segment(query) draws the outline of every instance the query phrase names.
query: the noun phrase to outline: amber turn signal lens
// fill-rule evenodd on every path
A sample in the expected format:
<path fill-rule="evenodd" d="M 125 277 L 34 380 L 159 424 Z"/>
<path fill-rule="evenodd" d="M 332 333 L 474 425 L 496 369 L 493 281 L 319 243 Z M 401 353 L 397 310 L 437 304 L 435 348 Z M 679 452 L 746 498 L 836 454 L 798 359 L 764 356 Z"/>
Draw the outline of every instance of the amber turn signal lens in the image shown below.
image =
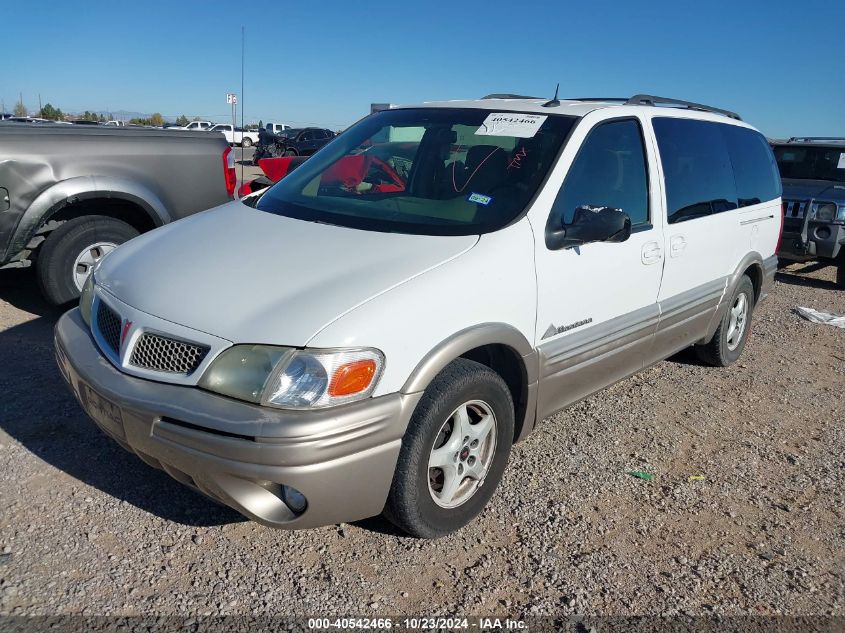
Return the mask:
<path fill-rule="evenodd" d="M 368 388 L 376 372 L 376 361 L 369 359 L 350 362 L 342 365 L 336 369 L 332 377 L 328 390 L 328 394 L 333 397 L 344 396 L 355 394 Z"/>

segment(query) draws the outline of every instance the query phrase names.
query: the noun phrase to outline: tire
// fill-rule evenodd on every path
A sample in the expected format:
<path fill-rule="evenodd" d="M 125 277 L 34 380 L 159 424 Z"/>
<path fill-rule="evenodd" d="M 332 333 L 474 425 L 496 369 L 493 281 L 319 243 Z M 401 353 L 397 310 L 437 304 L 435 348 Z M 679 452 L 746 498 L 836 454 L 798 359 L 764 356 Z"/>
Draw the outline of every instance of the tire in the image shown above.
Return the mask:
<path fill-rule="evenodd" d="M 696 353 L 701 361 L 709 365 L 717 367 L 727 367 L 736 361 L 740 356 L 743 350 L 749 334 L 755 301 L 755 294 L 753 284 L 748 276 L 743 276 L 731 297 L 728 309 L 722 319 L 711 341 L 707 344 L 695 346 Z M 741 300 L 745 302 L 744 313 L 738 311 Z M 733 321 L 736 316 L 738 321 Z M 736 331 L 737 326 L 741 331 Z"/>
<path fill-rule="evenodd" d="M 243 137 L 242 140 L 242 144 L 241 144 L 243 148 L 248 148 L 252 147 L 253 143 L 251 139 L 247 137 Z"/>
<path fill-rule="evenodd" d="M 845 289 L 845 255 L 840 256 L 840 261 L 837 266 L 836 277 L 836 283 L 837 287 L 841 289 Z"/>
<path fill-rule="evenodd" d="M 446 535 L 466 525 L 484 509 L 498 485 L 508 461 L 514 433 L 514 407 L 510 391 L 500 375 L 483 365 L 466 359 L 457 359 L 441 371 L 425 391 L 413 414 L 404 437 L 384 513 L 387 519 L 409 535 L 422 538 L 434 538 Z M 459 486 L 453 487 L 454 495 L 446 494 L 446 470 L 430 466 L 430 461 L 445 458 L 449 461 L 448 468 L 453 475 L 449 480 L 461 482 Z M 470 420 L 459 435 L 451 434 L 460 419 Z M 483 420 L 491 420 L 492 427 L 486 435 L 481 431 Z M 470 415 L 464 419 L 458 411 L 465 411 Z M 479 432 L 479 440 L 471 439 L 474 432 Z M 440 448 L 440 454 L 436 459 L 434 448 Z M 471 477 L 472 472 L 480 475 L 480 479 Z"/>
<path fill-rule="evenodd" d="M 88 268 L 107 252 L 138 235 L 138 231 L 127 223 L 108 217 L 90 215 L 75 218 L 66 222 L 50 233 L 40 250 L 37 260 L 37 273 L 42 293 L 53 304 L 62 305 L 78 298 L 82 286 L 77 284 L 87 266 Z"/>
<path fill-rule="evenodd" d="M 298 155 L 296 151 L 292 149 L 288 149 L 284 152 L 283 156 L 288 157 L 294 157 Z"/>

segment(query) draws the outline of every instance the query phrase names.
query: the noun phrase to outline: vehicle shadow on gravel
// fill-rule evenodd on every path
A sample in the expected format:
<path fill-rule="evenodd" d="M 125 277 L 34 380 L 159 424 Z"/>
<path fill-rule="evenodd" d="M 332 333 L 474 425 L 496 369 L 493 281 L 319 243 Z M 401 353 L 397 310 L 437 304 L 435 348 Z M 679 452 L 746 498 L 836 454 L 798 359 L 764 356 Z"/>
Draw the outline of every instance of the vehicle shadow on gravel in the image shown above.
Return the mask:
<path fill-rule="evenodd" d="M 778 270 L 775 277 L 777 281 L 785 284 L 827 290 L 840 290 L 835 282 L 828 280 L 815 278 L 797 274 L 806 272 L 804 268 L 799 270 L 791 271 Z M 814 268 L 811 270 L 816 270 L 819 268 Z"/>
<path fill-rule="evenodd" d="M 51 307 L 39 297 L 35 285 L 13 287 L 4 276 L 0 281 L 0 298 L 17 307 L 40 316 L 0 332 L 0 384 L 4 387 L 0 402 L 0 428 L 41 460 L 83 483 L 164 519 L 192 526 L 211 526 L 244 521 L 241 515 L 186 488 L 162 472 L 148 466 L 104 435 L 84 413 L 66 385 L 55 363 L 52 340 L 53 325 L 63 310 Z"/>
<path fill-rule="evenodd" d="M 33 269 L 10 269 L 8 270 L 0 270 L 0 299 L 21 310 L 41 316 L 48 316 L 55 319 L 71 306 L 57 307 L 50 304 L 43 298 L 38 290 L 38 282 Z"/>

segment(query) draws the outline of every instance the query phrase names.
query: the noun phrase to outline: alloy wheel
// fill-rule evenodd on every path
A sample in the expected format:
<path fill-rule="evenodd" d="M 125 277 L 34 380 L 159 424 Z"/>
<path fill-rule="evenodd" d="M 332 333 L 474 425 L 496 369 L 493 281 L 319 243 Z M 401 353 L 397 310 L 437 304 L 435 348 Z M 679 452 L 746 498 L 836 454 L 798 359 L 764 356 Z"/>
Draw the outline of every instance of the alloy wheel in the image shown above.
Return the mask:
<path fill-rule="evenodd" d="M 428 486 L 431 497 L 438 506 L 445 508 L 455 508 L 468 501 L 483 484 L 494 457 L 496 445 L 496 418 L 489 404 L 479 400 L 474 400 L 458 406 L 444 423 L 438 433 L 431 450 L 428 462 Z"/>
<path fill-rule="evenodd" d="M 739 345 L 743 337 L 747 323 L 748 311 L 749 304 L 747 295 L 742 291 L 736 298 L 730 310 L 730 316 L 726 338 L 728 349 L 733 352 Z"/>

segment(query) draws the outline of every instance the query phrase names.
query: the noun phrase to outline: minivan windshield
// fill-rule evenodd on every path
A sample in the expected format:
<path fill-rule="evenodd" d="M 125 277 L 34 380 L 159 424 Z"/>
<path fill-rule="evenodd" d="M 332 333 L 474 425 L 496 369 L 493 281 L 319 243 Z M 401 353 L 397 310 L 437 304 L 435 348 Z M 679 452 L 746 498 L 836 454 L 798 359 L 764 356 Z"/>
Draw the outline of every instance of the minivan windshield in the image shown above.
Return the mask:
<path fill-rule="evenodd" d="M 782 178 L 799 179 L 822 180 L 845 182 L 845 143 L 840 147 L 818 147 L 787 145 L 781 145 L 774 148 L 775 156 Z"/>
<path fill-rule="evenodd" d="M 462 235 L 479 234 L 498 230 L 520 215 L 539 188 L 577 119 L 569 116 L 490 111 L 476 109 L 421 108 L 386 110 L 370 115 L 341 134 L 257 200 L 257 210 L 293 218 L 376 231 L 439 235 Z"/>

